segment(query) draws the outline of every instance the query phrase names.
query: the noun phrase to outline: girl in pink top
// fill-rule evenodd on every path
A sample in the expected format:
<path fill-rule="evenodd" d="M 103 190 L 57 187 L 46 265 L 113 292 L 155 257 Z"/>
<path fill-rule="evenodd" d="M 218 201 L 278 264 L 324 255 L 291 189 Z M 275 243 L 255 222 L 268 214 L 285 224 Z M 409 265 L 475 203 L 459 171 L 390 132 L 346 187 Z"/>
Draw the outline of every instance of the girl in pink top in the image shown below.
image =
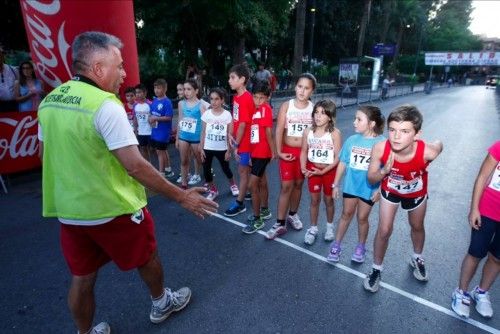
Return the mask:
<path fill-rule="evenodd" d="M 496 141 L 489 149 L 475 182 L 472 197 L 471 206 L 468 219 L 472 230 L 469 249 L 462 263 L 459 284 L 452 296 L 452 308 L 458 315 L 469 318 L 470 304 L 474 300 L 476 310 L 484 317 L 489 318 L 493 315 L 492 307 L 488 291 L 494 282 L 500 271 L 500 141 Z M 480 282 L 471 292 L 467 292 L 469 284 L 477 269 L 479 262 L 488 254 L 487 260 L 484 265 Z"/>

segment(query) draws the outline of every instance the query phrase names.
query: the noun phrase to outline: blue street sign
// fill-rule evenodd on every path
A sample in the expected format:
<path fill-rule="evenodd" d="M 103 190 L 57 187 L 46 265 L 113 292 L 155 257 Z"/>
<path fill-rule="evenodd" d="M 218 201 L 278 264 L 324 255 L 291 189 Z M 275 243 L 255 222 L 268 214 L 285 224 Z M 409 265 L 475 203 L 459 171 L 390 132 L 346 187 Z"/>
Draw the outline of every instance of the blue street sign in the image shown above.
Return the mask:
<path fill-rule="evenodd" d="M 375 45 L 374 44 L 372 51 L 373 56 L 394 56 L 395 50 L 395 44 L 385 44 L 379 43 Z"/>

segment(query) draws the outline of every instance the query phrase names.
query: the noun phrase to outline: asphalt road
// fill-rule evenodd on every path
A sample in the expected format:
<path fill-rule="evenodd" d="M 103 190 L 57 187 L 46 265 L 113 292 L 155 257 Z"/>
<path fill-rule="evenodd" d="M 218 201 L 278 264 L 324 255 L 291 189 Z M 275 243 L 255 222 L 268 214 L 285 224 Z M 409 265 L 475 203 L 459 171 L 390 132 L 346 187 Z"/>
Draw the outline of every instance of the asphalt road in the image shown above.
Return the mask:
<path fill-rule="evenodd" d="M 339 266 L 327 265 L 325 258 L 329 244 L 320 239 L 310 248 L 303 243 L 304 231 L 287 233 L 279 240 L 267 242 L 261 234 L 243 235 L 239 224 L 245 220 L 251 209 L 232 220 L 218 216 L 200 220 L 159 196 L 151 196 L 149 206 L 156 221 L 159 251 L 164 263 L 167 285 L 176 288 L 186 285 L 193 289 L 192 302 L 185 310 L 172 316 L 159 326 L 149 322 L 150 299 L 136 271 L 121 273 L 114 264 L 109 264 L 101 270 L 96 289 L 96 323 L 105 320 L 111 324 L 113 333 L 424 333 L 500 333 L 500 290 L 497 282 L 491 289 L 493 306 L 496 313 L 491 320 L 484 319 L 472 310 L 469 322 L 457 318 L 449 308 L 451 294 L 457 283 L 461 260 L 468 246 L 470 232 L 466 219 L 473 182 L 488 147 L 500 137 L 500 96 L 482 86 L 440 89 L 429 95 L 419 94 L 391 99 L 377 104 L 387 114 L 395 107 L 404 103 L 414 103 L 424 114 L 423 135 L 424 140 L 441 139 L 444 143 L 444 152 L 430 167 L 429 201 L 426 222 L 427 237 L 424 252 L 430 276 L 429 283 L 423 284 L 413 278 L 408 262 L 412 251 L 407 220 L 403 212 L 399 212 L 385 261 L 382 279 L 384 284 L 377 294 L 366 292 L 362 286 L 362 278 L 370 269 L 372 258 L 371 246 L 377 223 L 378 204 L 370 215 L 369 251 L 366 263 L 359 265 L 351 264 L 350 255 L 356 243 L 357 227 L 354 221 L 344 240 L 344 253 Z M 70 277 L 60 251 L 57 220 L 41 218 L 40 173 L 35 172 L 10 177 L 9 194 L 0 194 L 0 241 L 1 333 L 74 333 L 75 329 L 66 305 L 66 295 Z M 353 134 L 352 123 L 355 107 L 339 109 L 337 123 L 345 138 Z M 273 162 L 269 167 L 270 201 L 274 219 L 279 186 L 277 163 Z M 223 191 L 218 199 L 221 214 L 233 200 L 218 165 L 214 164 L 217 183 Z M 309 196 L 305 187 L 299 213 L 307 228 Z M 341 201 L 336 201 L 335 223 L 341 213 Z M 320 217 L 320 234 L 325 230 L 323 208 Z M 172 148 L 173 165 L 178 166 L 177 155 Z M 470 287 L 479 282 L 477 274 Z M 272 225 L 272 220 L 267 223 L 266 229 Z"/>

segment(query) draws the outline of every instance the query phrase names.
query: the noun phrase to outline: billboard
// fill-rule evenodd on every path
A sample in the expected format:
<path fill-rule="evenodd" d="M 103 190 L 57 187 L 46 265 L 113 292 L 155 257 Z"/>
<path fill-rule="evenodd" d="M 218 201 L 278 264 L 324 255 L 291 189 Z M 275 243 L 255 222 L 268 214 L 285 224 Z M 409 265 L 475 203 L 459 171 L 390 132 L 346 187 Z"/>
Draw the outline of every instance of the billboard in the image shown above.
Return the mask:
<path fill-rule="evenodd" d="M 425 65 L 436 66 L 453 66 L 451 65 L 460 66 L 496 66 L 500 65 L 500 52 L 490 52 L 485 51 L 481 52 L 425 52 Z"/>

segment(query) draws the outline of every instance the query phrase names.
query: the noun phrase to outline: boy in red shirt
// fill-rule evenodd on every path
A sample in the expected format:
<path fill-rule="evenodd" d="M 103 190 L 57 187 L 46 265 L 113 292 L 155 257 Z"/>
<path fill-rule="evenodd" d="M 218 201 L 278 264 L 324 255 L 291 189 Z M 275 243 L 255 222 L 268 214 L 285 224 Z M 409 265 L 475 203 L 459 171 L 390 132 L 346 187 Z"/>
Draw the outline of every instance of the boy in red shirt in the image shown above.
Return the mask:
<path fill-rule="evenodd" d="M 233 136 L 229 142 L 233 148 L 236 159 L 239 163 L 238 167 L 238 171 L 240 179 L 239 188 L 239 194 L 235 202 L 224 213 L 225 216 L 235 216 L 247 210 L 243 202 L 248 186 L 250 171 L 250 153 L 251 149 L 250 140 L 250 126 L 252 121 L 252 117 L 255 107 L 252 96 L 246 89 L 247 82 L 250 76 L 248 68 L 243 63 L 232 67 L 229 72 L 229 78 L 228 82 L 231 88 L 236 91 L 236 95 L 233 100 L 233 108 L 232 112 L 233 120 Z"/>
<path fill-rule="evenodd" d="M 252 117 L 250 141 L 251 145 L 251 172 L 249 186 L 251 192 L 253 213 L 248 219 L 247 224 L 242 231 L 247 234 L 251 234 L 264 227 L 264 219 L 271 219 L 271 213 L 268 207 L 268 193 L 267 178 L 265 172 L 266 167 L 270 161 L 276 156 L 274 140 L 272 135 L 273 119 L 272 109 L 268 102 L 271 93 L 268 82 L 258 81 L 253 88 L 253 99 L 255 106 L 255 110 Z"/>
<path fill-rule="evenodd" d="M 129 122 L 134 132 L 136 132 L 136 128 L 134 111 L 135 97 L 135 88 L 133 87 L 127 87 L 124 92 L 125 97 L 125 101 L 124 106 Z"/>
<path fill-rule="evenodd" d="M 422 254 L 425 238 L 424 220 L 427 203 L 427 167 L 442 151 L 443 145 L 439 140 L 431 143 L 419 140 L 423 118 L 417 107 L 410 105 L 403 105 L 396 108 L 389 116 L 387 121 L 388 131 L 388 139 L 377 143 L 373 146 L 368 171 L 368 180 L 372 185 L 381 182 L 381 199 L 379 209 L 379 223 L 374 242 L 374 259 L 372 270 L 364 280 L 364 288 L 369 291 L 374 292 L 378 290 L 383 268 L 383 261 L 392 231 L 396 213 L 399 206 L 408 212 L 408 219 L 411 229 L 411 236 L 414 253 L 411 258 L 410 265 L 414 268 L 413 275 L 418 281 L 428 281 L 428 275 Z"/>

